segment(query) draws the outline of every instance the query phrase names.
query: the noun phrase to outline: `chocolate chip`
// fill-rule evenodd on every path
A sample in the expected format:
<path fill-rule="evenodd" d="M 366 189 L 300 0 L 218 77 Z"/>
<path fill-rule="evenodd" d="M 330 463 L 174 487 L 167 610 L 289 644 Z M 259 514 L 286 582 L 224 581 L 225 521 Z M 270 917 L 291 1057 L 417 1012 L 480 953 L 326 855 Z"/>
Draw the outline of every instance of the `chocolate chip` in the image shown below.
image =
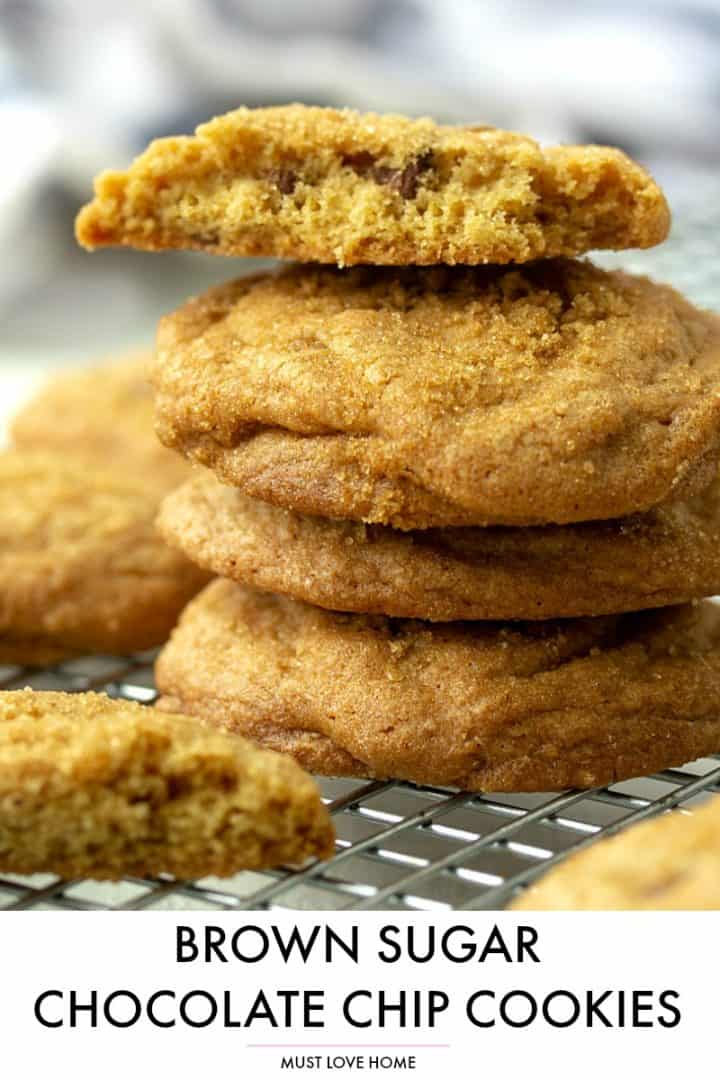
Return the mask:
<path fill-rule="evenodd" d="M 360 175 L 364 175 L 370 171 L 375 164 L 376 159 L 369 151 L 360 151 L 360 152 L 343 156 L 342 163 Z"/>
<path fill-rule="evenodd" d="M 377 184 L 390 187 L 397 192 L 405 199 L 412 199 L 416 197 L 421 175 L 432 167 L 433 156 L 431 151 L 427 151 L 413 159 L 402 168 L 395 168 L 377 164 L 374 156 L 366 150 L 342 157 L 343 164 L 351 168 L 360 176 L 370 175 Z"/>
<path fill-rule="evenodd" d="M 382 185 L 395 186 L 401 174 L 401 170 L 392 168 L 388 166 L 375 166 L 371 171 L 372 178 L 377 184 Z"/>
<path fill-rule="evenodd" d="M 171 775 L 167 780 L 167 793 L 170 800 L 181 798 L 192 790 L 192 782 L 188 776 L 178 775 Z"/>
<path fill-rule="evenodd" d="M 292 194 L 298 181 L 297 173 L 291 169 L 278 169 L 272 175 L 272 180 L 279 191 L 284 195 L 288 195 Z"/>
<path fill-rule="evenodd" d="M 360 176 L 370 176 L 378 185 L 389 185 L 399 181 L 402 170 L 388 166 L 375 164 L 377 159 L 368 151 L 362 151 L 357 153 L 343 157 L 343 164 L 349 167 Z"/>
<path fill-rule="evenodd" d="M 408 163 L 397 176 L 390 181 L 390 185 L 405 199 L 412 199 L 416 198 L 420 176 L 432 166 L 432 151 L 427 151 Z"/>

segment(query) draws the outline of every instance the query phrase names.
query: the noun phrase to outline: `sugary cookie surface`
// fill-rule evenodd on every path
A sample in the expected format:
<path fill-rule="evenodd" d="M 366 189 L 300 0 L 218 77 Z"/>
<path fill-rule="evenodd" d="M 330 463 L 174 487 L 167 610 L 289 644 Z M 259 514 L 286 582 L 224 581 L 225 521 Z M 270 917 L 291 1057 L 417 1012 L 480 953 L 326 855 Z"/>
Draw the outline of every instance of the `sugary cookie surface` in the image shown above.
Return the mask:
<path fill-rule="evenodd" d="M 134 652 L 157 645 L 164 640 L 183 606 L 206 581 L 209 576 L 163 542 L 154 528 L 159 496 L 157 488 L 131 469 L 94 467 L 82 456 L 44 452 L 8 451 L 0 456 L 0 662 L 46 663 L 77 652 Z"/>
<path fill-rule="evenodd" d="M 208 291 L 161 320 L 151 377 L 157 392 L 157 429 L 161 439 L 251 496 L 304 513 L 385 524 L 405 529 L 455 525 L 532 525 L 622 517 L 704 488 L 716 477 L 720 442 L 720 317 L 697 309 L 671 288 L 629 274 L 601 270 L 582 260 L 543 261 L 523 268 L 339 269 L 302 266 L 244 278 Z"/>

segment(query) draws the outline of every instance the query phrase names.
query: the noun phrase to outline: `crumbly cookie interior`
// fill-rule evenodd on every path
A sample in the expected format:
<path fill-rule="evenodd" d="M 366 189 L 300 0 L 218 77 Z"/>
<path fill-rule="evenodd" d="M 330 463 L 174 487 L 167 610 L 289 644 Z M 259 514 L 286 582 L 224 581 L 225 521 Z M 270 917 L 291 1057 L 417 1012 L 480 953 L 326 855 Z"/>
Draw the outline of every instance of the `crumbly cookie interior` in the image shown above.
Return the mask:
<path fill-rule="evenodd" d="M 650 246 L 663 240 L 670 220 L 663 196 L 648 174 L 619 151 L 603 147 L 555 147 L 544 151 L 529 138 L 493 129 L 443 128 L 427 120 L 413 121 L 291 106 L 283 109 L 239 110 L 202 125 L 195 136 L 156 140 L 126 173 L 106 172 L 97 179 L 95 200 L 78 218 L 78 238 L 87 247 L 121 243 L 143 248 L 193 247 L 225 254 L 274 255 L 348 265 L 356 263 L 397 264 L 516 262 L 601 248 Z"/>
<path fill-rule="evenodd" d="M 191 877 L 296 861 L 332 847 L 332 827 L 313 783 L 289 760 L 259 749 L 243 740 L 209 731 L 196 722 L 126 702 L 110 701 L 100 694 L 68 695 L 24 691 L 2 694 L 0 706 L 0 866 L 4 871 L 23 874 L 43 870 L 67 876 L 89 876 L 108 879 L 165 872 Z"/>

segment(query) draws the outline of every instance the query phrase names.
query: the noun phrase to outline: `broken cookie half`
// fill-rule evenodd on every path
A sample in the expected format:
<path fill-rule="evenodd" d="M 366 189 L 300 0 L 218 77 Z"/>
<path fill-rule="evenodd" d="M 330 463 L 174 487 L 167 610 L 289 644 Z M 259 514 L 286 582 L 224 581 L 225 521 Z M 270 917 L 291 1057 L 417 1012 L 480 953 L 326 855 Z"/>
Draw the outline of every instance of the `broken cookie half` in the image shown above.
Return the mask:
<path fill-rule="evenodd" d="M 241 738 L 207 729 L 197 721 L 96 694 L 67 694 L 26 690 L 0 693 L 0 871 L 21 874 L 48 872 L 62 876 L 107 879 L 168 873 L 180 878 L 194 878 L 302 862 L 309 856 L 328 857 L 334 852 L 334 829 L 314 783 L 290 758 L 257 747 Z"/>
<path fill-rule="evenodd" d="M 296 105 L 260 109 L 241 108 L 200 126 L 195 135 L 158 139 L 124 172 L 106 171 L 95 180 L 95 199 L 78 214 L 77 240 L 88 249 L 118 244 L 149 250 L 180 248 L 243 256 L 275 256 L 345 265 L 368 263 L 383 265 L 523 262 L 542 257 L 580 254 L 593 249 L 647 248 L 665 240 L 671 219 L 663 193 L 646 171 L 616 148 L 592 146 L 542 148 L 530 138 L 492 128 L 440 126 L 429 120 Z"/>

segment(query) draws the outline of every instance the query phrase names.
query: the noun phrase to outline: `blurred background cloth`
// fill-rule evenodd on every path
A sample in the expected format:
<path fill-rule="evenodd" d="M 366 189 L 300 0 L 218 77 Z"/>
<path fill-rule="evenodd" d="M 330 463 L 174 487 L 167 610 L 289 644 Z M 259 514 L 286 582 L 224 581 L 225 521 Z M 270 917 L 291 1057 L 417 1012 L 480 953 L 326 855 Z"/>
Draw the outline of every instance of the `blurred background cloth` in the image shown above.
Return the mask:
<path fill-rule="evenodd" d="M 155 135 L 192 131 L 196 123 L 241 104 L 264 105 L 293 101 L 432 115 L 440 121 L 486 123 L 524 131 L 544 141 L 616 143 L 649 165 L 667 189 L 681 224 L 686 207 L 705 230 L 720 215 L 720 0 L 397 0 L 122 0 L 0 0 L 0 119 L 4 174 L 0 190 L 0 363 L 41 366 L 151 341 L 156 318 L 191 294 L 243 270 L 242 261 L 183 254 L 146 255 L 128 251 L 86 254 L 75 247 L 72 232 L 73 213 L 90 196 L 92 175 L 104 167 L 123 167 Z"/>

